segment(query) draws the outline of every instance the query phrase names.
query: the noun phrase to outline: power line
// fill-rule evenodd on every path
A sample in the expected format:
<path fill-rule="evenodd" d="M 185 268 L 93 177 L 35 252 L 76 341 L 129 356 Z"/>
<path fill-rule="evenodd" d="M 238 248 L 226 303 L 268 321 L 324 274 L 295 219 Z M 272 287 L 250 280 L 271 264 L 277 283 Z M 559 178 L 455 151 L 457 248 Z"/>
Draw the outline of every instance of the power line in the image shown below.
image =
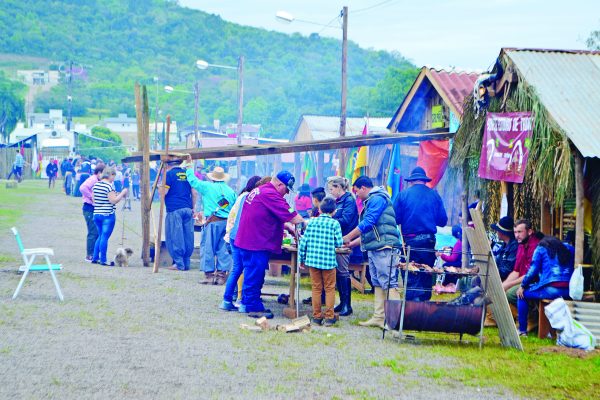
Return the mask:
<path fill-rule="evenodd" d="M 354 10 L 353 9 L 352 14 L 354 14 L 367 11 L 394 1 L 395 0 L 386 0 L 381 2 L 380 2 L 371 6 L 356 10 Z M 397 0 L 398 2 L 401 0 Z"/>

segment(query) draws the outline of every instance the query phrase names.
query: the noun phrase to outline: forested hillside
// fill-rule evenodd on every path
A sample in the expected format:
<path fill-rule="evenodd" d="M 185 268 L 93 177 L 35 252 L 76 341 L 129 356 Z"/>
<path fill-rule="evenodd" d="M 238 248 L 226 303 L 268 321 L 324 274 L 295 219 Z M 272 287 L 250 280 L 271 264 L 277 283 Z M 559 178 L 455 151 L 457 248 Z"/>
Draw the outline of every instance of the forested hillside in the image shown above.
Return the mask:
<path fill-rule="evenodd" d="M 3 33 L 0 37 L 0 52 L 41 57 L 53 60 L 49 65 L 39 67 L 61 68 L 71 60 L 85 69 L 73 79 L 73 115 L 104 117 L 122 112 L 134 115 L 133 83 L 138 81 L 149 86 L 151 104 L 153 109 L 157 88 L 162 116 L 170 113 L 182 126 L 193 122 L 193 96 L 189 93 L 176 92 L 168 94 L 161 89 L 166 84 L 191 93 L 194 80 L 200 81 L 200 123 L 211 124 L 213 119 L 220 119 L 222 123 L 236 121 L 237 71 L 212 68 L 200 70 L 195 67 L 195 60 L 204 59 L 210 63 L 236 66 L 239 54 L 245 56 L 244 85 L 244 122 L 262 124 L 266 136 L 287 137 L 302 113 L 339 114 L 341 41 L 314 35 L 308 37 L 289 35 L 228 23 L 218 16 L 180 7 L 176 2 L 161 0 L 3 0 L 0 4 L 0 23 Z M 350 42 L 348 61 L 349 81 L 348 113 L 353 116 L 372 115 L 390 115 L 398 105 L 416 75 L 416 69 L 399 54 L 362 49 Z M 66 85 L 61 84 L 36 100 L 37 111 L 45 111 L 50 107 L 64 108 L 66 101 Z M 158 85 L 153 82 L 153 76 L 159 77 Z"/>

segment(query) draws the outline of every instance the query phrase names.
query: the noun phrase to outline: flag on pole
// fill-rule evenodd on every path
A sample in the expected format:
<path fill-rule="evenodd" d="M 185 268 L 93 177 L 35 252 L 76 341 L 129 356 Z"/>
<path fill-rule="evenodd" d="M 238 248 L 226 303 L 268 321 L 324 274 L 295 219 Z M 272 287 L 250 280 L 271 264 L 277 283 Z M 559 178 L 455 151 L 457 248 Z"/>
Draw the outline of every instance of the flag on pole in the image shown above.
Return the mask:
<path fill-rule="evenodd" d="M 35 175 L 37 173 L 39 167 L 39 163 L 37 155 L 37 150 L 35 146 L 33 146 L 31 168 Z"/>
<path fill-rule="evenodd" d="M 354 169 L 355 159 L 357 155 L 358 150 L 355 148 L 351 148 L 348 154 L 346 168 L 343 175 L 349 180 L 351 180 L 354 172 Z"/>
<path fill-rule="evenodd" d="M 354 170 L 351 181 L 354 182 L 358 177 L 362 175 L 366 175 L 366 171 L 368 163 L 368 149 L 365 145 L 359 148 L 356 159 Z"/>
<path fill-rule="evenodd" d="M 351 182 L 353 183 L 358 177 L 362 175 L 366 175 L 366 168 L 368 164 L 368 147 L 364 146 L 358 148 L 355 164 Z M 367 119 L 364 126 L 362 133 L 363 136 L 368 134 L 368 119 Z"/>
<path fill-rule="evenodd" d="M 391 151 L 390 160 L 390 165 L 387 178 L 387 190 L 393 202 L 399 193 L 402 189 L 401 161 L 400 148 L 400 144 L 394 144 Z"/>
<path fill-rule="evenodd" d="M 315 165 L 309 153 L 305 153 L 302 171 L 302 176 L 301 183 L 306 183 L 310 186 L 315 188 L 317 184 L 316 171 Z"/>

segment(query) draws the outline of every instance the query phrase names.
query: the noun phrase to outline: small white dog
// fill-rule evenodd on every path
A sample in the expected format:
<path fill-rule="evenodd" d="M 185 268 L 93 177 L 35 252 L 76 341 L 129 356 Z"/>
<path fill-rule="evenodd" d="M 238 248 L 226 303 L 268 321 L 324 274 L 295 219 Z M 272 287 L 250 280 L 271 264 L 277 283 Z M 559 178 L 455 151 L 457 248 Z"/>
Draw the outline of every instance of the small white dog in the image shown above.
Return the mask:
<path fill-rule="evenodd" d="M 128 263 L 129 257 L 133 254 L 133 250 L 130 248 L 118 248 L 116 252 L 116 254 L 114 258 L 114 262 L 115 266 L 122 267 L 128 267 Z"/>

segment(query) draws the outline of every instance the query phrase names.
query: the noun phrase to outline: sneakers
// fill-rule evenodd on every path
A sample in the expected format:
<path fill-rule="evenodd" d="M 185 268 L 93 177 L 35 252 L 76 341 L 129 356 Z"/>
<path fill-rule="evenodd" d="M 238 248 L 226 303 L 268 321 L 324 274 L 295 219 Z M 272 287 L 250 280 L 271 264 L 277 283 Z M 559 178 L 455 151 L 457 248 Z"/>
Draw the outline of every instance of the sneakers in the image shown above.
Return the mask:
<path fill-rule="evenodd" d="M 325 319 L 324 322 L 324 326 L 327 327 L 331 327 L 335 325 L 338 320 L 338 318 L 334 316 L 334 318 L 330 319 Z"/>
<path fill-rule="evenodd" d="M 85 262 L 92 263 L 92 256 L 86 256 L 84 260 Z"/>
<path fill-rule="evenodd" d="M 320 326 L 321 325 L 323 324 L 323 318 L 314 318 L 313 316 L 312 320 L 312 324 L 313 323 Z"/>
<path fill-rule="evenodd" d="M 223 301 L 219 307 L 221 310 L 226 311 L 238 311 L 238 307 L 237 307 L 231 302 L 227 301 Z"/>

